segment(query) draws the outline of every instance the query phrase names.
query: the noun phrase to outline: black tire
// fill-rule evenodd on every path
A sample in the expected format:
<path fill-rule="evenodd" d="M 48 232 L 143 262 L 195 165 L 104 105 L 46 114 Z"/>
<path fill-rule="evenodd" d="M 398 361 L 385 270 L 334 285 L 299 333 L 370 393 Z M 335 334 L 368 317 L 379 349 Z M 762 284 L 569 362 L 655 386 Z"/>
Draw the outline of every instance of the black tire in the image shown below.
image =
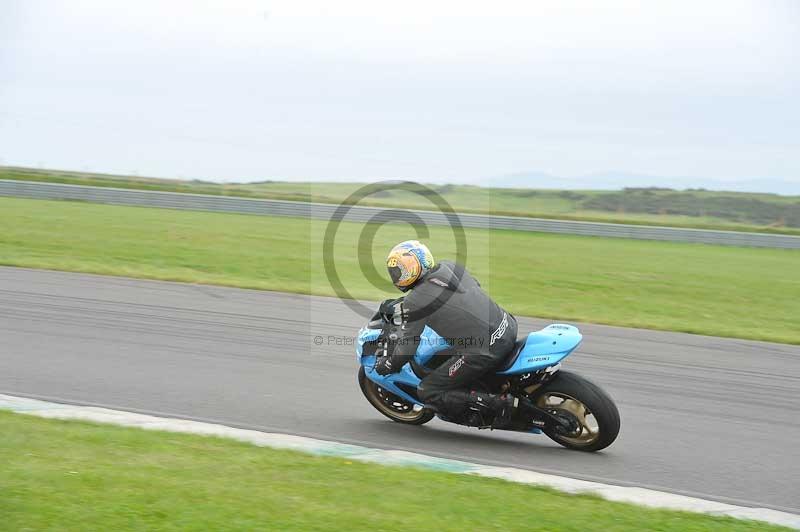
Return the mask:
<path fill-rule="evenodd" d="M 576 400 L 584 405 L 583 420 L 588 416 L 593 416 L 597 426 L 596 437 L 594 432 L 581 429 L 581 433 L 576 437 L 572 437 L 549 430 L 544 430 L 548 437 L 563 446 L 571 449 L 589 452 L 598 451 L 607 447 L 613 443 L 617 437 L 620 429 L 620 418 L 618 410 L 614 402 L 606 392 L 590 381 L 574 373 L 566 371 L 559 371 L 552 380 L 544 385 L 533 394 L 531 398 L 541 407 L 545 407 L 549 399 L 565 397 Z M 554 408 L 558 411 L 558 404 Z"/>
<path fill-rule="evenodd" d="M 364 368 L 361 367 L 358 374 L 358 381 L 362 392 L 371 405 L 383 415 L 396 422 L 409 425 L 422 425 L 432 420 L 436 415 L 429 410 L 425 409 L 414 411 L 411 405 L 406 401 L 390 392 L 383 390 L 376 384 L 366 377 Z"/>

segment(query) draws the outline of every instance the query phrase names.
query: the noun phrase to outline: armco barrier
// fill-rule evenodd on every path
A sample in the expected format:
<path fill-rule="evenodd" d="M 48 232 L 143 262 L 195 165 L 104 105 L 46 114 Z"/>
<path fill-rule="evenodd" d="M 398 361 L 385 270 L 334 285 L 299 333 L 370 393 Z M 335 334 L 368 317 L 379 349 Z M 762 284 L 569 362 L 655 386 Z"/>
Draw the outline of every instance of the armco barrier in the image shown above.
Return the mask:
<path fill-rule="evenodd" d="M 74 200 L 110 204 L 265 215 L 304 217 L 326 220 L 330 219 L 338 206 L 333 204 L 326 204 L 154 191 L 9 180 L 0 180 L 0 196 L 7 196 L 57 200 Z M 458 218 L 464 227 L 555 233 L 591 236 L 687 242 L 739 246 L 800 249 L 800 236 L 619 224 L 471 214 L 459 214 Z M 431 225 L 449 225 L 447 217 L 443 213 L 429 211 L 405 210 L 409 215 L 408 222 L 418 218 Z M 344 219 L 348 221 L 367 222 L 384 210 L 383 208 L 352 206 Z"/>

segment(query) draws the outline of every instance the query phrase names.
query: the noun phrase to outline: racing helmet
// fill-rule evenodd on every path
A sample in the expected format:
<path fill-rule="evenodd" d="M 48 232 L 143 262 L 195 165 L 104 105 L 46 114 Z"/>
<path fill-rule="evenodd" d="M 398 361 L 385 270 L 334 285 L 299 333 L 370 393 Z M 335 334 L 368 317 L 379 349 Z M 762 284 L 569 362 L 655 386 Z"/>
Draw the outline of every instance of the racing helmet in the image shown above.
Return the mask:
<path fill-rule="evenodd" d="M 408 240 L 394 246 L 387 256 L 387 268 L 393 284 L 400 290 L 404 292 L 412 288 L 415 283 L 434 267 L 435 261 L 428 247 L 416 240 Z"/>

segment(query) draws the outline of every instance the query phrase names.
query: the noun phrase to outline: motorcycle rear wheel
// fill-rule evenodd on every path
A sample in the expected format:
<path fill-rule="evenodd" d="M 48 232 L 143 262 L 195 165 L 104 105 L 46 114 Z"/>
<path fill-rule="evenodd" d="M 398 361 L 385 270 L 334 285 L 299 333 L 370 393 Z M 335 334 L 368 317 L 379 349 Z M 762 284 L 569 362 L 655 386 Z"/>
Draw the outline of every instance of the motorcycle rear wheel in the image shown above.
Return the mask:
<path fill-rule="evenodd" d="M 579 375 L 566 371 L 559 371 L 552 380 L 536 391 L 532 398 L 538 407 L 569 420 L 575 428 L 569 433 L 552 429 L 544 429 L 545 434 L 553 440 L 566 448 L 589 452 L 599 451 L 611 445 L 617 437 L 620 429 L 620 417 L 617 407 L 609 395 L 597 385 Z"/>
<path fill-rule="evenodd" d="M 411 425 L 421 425 L 430 421 L 436 415 L 429 410 L 424 408 L 415 410 L 414 405 L 383 388 L 366 377 L 365 370 L 361 367 L 358 374 L 358 380 L 362 392 L 371 405 L 382 414 L 392 420 L 399 423 Z"/>

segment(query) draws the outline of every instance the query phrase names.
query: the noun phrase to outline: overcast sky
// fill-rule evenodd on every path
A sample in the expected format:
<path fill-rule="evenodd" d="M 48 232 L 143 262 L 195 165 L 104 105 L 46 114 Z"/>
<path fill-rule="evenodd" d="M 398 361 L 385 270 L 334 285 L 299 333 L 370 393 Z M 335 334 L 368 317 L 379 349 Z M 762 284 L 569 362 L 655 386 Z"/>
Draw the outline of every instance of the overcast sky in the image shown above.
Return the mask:
<path fill-rule="evenodd" d="M 800 193 L 800 2 L 792 1 L 500 1 L 218 1 L 70 1 L 0 0 L 0 159 L 7 164 L 158 176 L 231 180 L 366 180 L 398 178 L 438 182 L 477 182 L 512 175 L 515 183 L 541 187 L 546 174 L 573 179 L 553 179 L 551 186 L 674 185 Z"/>

